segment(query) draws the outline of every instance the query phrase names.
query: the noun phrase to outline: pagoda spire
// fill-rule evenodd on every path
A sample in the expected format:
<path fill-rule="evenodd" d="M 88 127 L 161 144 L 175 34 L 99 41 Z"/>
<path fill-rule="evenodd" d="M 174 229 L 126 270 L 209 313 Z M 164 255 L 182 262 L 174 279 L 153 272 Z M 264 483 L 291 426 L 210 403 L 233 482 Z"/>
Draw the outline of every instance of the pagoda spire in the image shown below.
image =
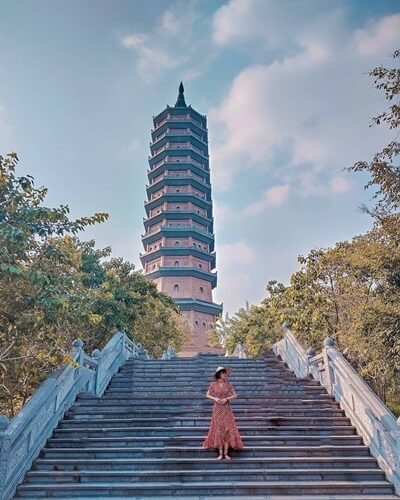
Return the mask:
<path fill-rule="evenodd" d="M 184 93 L 184 87 L 182 82 L 180 82 L 179 89 L 178 97 L 176 102 L 175 107 L 187 107 L 185 100 Z"/>

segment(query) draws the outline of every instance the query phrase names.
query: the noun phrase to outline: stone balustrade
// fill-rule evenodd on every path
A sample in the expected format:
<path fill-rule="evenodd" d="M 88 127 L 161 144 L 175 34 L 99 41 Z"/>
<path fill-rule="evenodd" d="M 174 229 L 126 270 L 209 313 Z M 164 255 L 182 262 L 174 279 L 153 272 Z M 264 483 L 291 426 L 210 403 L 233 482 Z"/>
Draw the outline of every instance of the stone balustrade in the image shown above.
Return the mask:
<path fill-rule="evenodd" d="M 122 332 L 116 332 L 102 351 L 95 350 L 90 357 L 83 351 L 83 341 L 79 339 L 74 341 L 73 348 L 70 353 L 71 363 L 61 365 L 55 372 L 44 381 L 17 415 L 10 421 L 5 417 L 0 417 L 0 500 L 7 500 L 12 498 L 16 487 L 21 481 L 26 471 L 30 468 L 33 461 L 37 456 L 67 410 L 71 407 L 79 393 L 88 392 L 100 397 L 103 393 L 111 378 L 126 360 L 137 356 L 149 357 L 145 349 L 132 341 Z"/>
<path fill-rule="evenodd" d="M 322 352 L 317 354 L 310 348 L 306 351 L 290 330 L 289 325 L 284 324 L 285 336 L 273 346 L 274 352 L 282 358 L 299 379 L 311 376 L 322 384 L 341 406 L 354 425 L 373 455 L 377 459 L 380 466 L 386 473 L 388 480 L 394 484 L 396 491 L 400 494 L 400 417 L 396 420 L 395 416 L 356 372 L 340 352 L 335 348 L 333 339 L 327 338 L 324 342 Z"/>

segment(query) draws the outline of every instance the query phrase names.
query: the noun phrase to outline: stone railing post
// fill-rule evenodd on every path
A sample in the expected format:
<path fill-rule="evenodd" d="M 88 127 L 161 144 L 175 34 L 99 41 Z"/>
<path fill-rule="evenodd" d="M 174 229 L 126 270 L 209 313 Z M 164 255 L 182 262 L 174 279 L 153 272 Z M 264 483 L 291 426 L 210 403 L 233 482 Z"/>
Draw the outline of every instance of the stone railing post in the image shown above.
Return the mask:
<path fill-rule="evenodd" d="M 307 362 L 307 374 L 310 375 L 311 375 L 311 365 L 310 361 L 316 354 L 315 350 L 311 347 L 309 347 L 306 352 Z"/>
<path fill-rule="evenodd" d="M 9 443 L 6 438 L 5 432 L 9 425 L 9 421 L 6 416 L 0 415 L 0 499 L 2 496 L 2 491 L 4 490 L 6 477 L 7 473 L 8 460 L 9 458 L 8 453 Z"/>
<path fill-rule="evenodd" d="M 397 436 L 396 434 L 397 449 L 398 457 L 400 457 L 400 417 L 398 417 L 396 422 L 397 424 Z"/>
<path fill-rule="evenodd" d="M 175 350 L 172 346 L 168 346 L 168 348 L 163 353 L 161 359 L 165 360 L 169 360 L 177 357 L 176 351 Z"/>
<path fill-rule="evenodd" d="M 334 386 L 334 377 L 330 363 L 329 354 L 329 348 L 334 347 L 334 340 L 329 337 L 324 340 L 323 346 L 324 344 L 323 351 L 324 371 L 326 379 L 326 383 L 327 389 L 330 394 L 333 394 Z"/>
<path fill-rule="evenodd" d="M 96 366 L 92 390 L 95 395 L 97 395 L 98 388 L 99 384 L 99 362 L 101 354 L 100 350 L 98 349 L 94 349 L 91 355 L 94 360 L 95 360 L 96 364 Z"/>
<path fill-rule="evenodd" d="M 72 353 L 76 353 L 77 354 L 76 361 L 79 365 L 79 368 L 83 367 L 84 351 L 83 346 L 84 344 L 82 339 L 76 339 L 75 341 L 74 339 Z"/>

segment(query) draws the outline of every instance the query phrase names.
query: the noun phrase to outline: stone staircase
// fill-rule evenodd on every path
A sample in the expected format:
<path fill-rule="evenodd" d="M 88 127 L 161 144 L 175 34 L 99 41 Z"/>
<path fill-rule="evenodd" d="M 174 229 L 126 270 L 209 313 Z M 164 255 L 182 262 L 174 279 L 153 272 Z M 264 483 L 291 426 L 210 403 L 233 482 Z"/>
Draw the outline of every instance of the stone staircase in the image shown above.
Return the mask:
<path fill-rule="evenodd" d="M 18 488 L 16 498 L 137 498 L 168 498 L 177 496 L 181 498 L 234 497 L 273 499 L 300 498 L 309 500 L 336 499 L 385 500 L 398 498 L 366 446 L 338 405 L 317 382 L 309 379 L 298 379 L 271 353 L 262 358 L 252 359 L 221 358 L 215 355 L 202 355 L 192 358 L 177 358 L 170 360 L 152 360 L 136 359 L 126 362 L 112 379 L 102 398 L 83 394 L 66 414 Z M 200 449 L 207 432 L 212 406 L 204 397 L 214 369 L 225 364 L 234 368 L 230 380 L 236 387 L 238 399 L 232 403 L 245 448 L 239 452 L 232 451 L 233 461 L 215 461 L 215 451 Z"/>

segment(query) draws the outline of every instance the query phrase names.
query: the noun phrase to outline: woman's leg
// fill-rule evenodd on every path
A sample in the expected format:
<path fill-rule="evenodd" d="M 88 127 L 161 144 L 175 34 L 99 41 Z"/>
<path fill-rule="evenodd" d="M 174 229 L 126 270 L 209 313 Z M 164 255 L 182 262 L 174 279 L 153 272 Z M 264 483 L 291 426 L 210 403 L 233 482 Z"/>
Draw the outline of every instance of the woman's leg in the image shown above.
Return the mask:
<path fill-rule="evenodd" d="M 231 459 L 231 458 L 228 454 L 229 447 L 229 443 L 230 442 L 226 441 L 224 443 L 224 451 L 225 459 Z"/>
<path fill-rule="evenodd" d="M 217 458 L 217 460 L 221 460 L 223 457 L 223 447 L 222 443 L 219 447 L 219 454 Z"/>

